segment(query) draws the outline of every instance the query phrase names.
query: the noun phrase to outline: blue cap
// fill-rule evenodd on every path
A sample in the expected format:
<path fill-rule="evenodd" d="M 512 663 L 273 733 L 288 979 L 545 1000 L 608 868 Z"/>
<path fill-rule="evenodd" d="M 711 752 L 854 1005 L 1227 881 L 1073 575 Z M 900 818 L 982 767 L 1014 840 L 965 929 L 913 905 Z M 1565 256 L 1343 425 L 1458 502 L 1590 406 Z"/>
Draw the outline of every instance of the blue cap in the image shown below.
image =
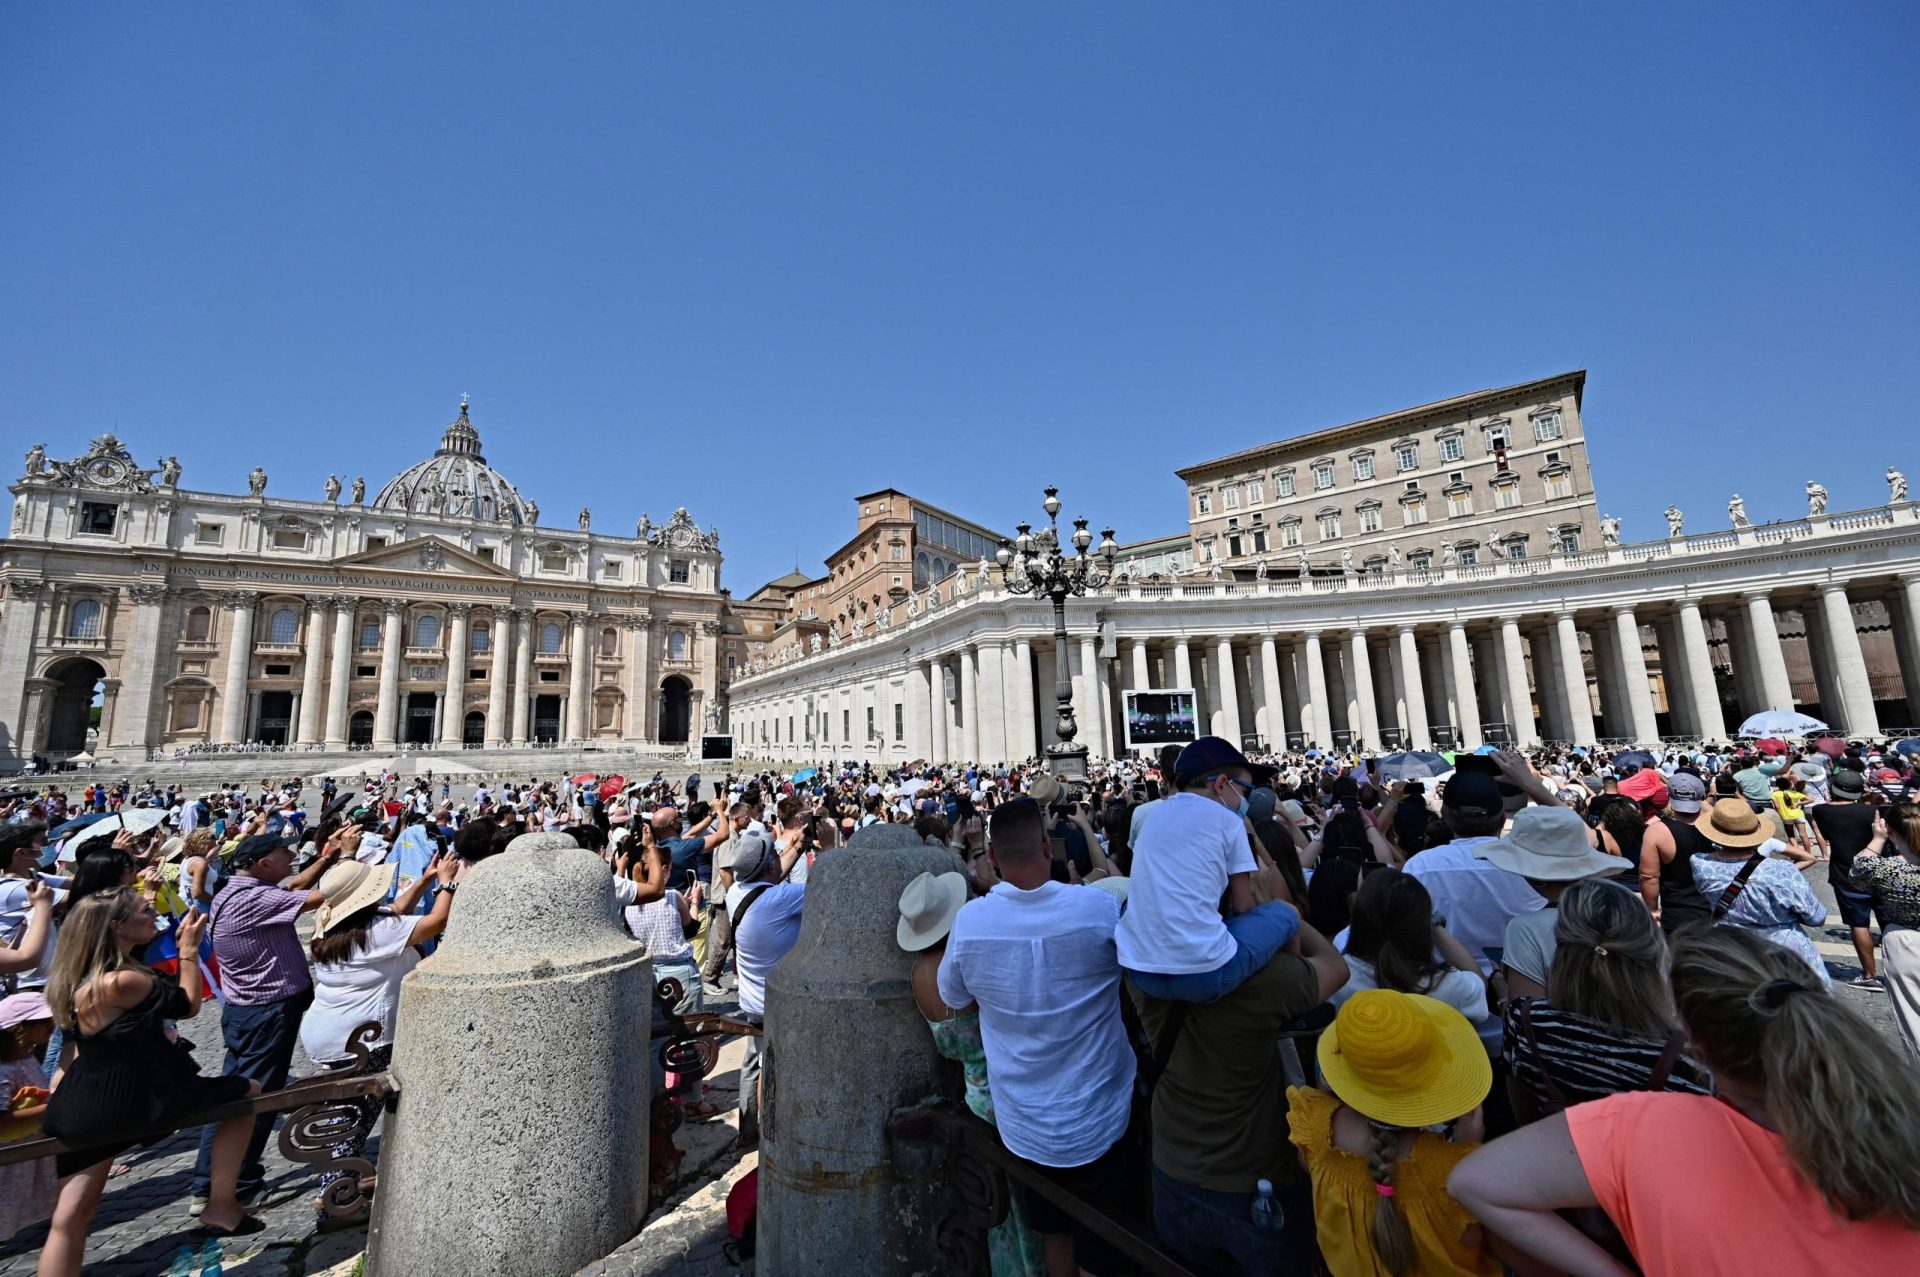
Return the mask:
<path fill-rule="evenodd" d="M 1196 739 L 1181 749 L 1174 766 L 1176 785 L 1183 788 L 1207 773 L 1236 768 L 1248 770 L 1256 783 L 1264 783 L 1276 773 L 1276 768 L 1253 764 L 1226 739 L 1215 736 L 1204 736 Z"/>

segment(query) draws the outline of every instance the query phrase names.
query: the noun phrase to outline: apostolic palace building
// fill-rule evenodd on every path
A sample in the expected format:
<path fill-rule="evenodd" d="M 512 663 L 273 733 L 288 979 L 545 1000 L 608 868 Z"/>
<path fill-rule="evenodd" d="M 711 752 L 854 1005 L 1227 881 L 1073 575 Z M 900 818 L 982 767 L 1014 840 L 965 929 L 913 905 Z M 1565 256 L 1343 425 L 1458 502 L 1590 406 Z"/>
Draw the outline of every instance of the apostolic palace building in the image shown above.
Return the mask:
<path fill-rule="evenodd" d="M 679 509 L 660 527 L 643 514 L 632 537 L 593 531 L 589 511 L 543 527 L 537 505 L 488 464 L 464 402 L 436 451 L 369 494 L 363 480 L 310 476 L 317 501 L 271 495 L 262 469 L 237 496 L 185 489 L 174 458 L 147 469 L 107 434 L 70 462 L 29 451 L 0 553 L 0 769 L 82 753 L 125 762 L 242 745 L 327 751 L 553 746 L 680 750 L 705 727 L 731 731 L 742 758 L 998 761 L 1034 755 L 1051 742 L 1055 637 L 1050 601 L 1007 591 L 995 557 L 1008 534 L 894 488 L 856 496 L 852 530 L 815 575 L 797 570 L 736 601 L 721 590 L 718 536 Z M 1749 713 L 1795 707 L 1850 735 L 1904 734 L 1920 720 L 1920 512 L 1893 468 L 1885 506 L 1828 512 L 1826 488 L 1809 481 L 1806 508 L 1751 517 L 1737 496 L 1700 493 L 1695 474 L 1672 471 L 1673 501 L 1711 502 L 1712 513 L 1668 507 L 1664 535 L 1627 542 L 1596 496 L 1581 411 L 1585 373 L 1573 372 L 1388 413 L 1181 467 L 1188 505 L 1178 531 L 1119 544 L 1103 584 L 1067 602 L 1067 642 L 1080 735 L 1097 757 L 1126 748 L 1128 691 L 1190 690 L 1200 727 L 1260 748 L 1725 739 Z M 1093 494 L 1036 470 L 1031 487 L 1061 482 L 1070 515 Z"/>
<path fill-rule="evenodd" d="M 1674 502 L 1713 502 L 1713 512 L 1667 509 L 1664 535 L 1625 543 L 1595 494 L 1581 413 L 1585 374 L 1578 371 L 1388 413 L 1184 466 L 1185 531 L 1119 546 L 1107 583 L 1067 602 L 1067 638 L 1079 735 L 1097 758 L 1126 748 L 1125 692 L 1191 688 L 1201 729 L 1262 748 L 1724 739 L 1758 710 L 1797 708 L 1850 735 L 1906 734 L 1920 719 L 1920 515 L 1898 470 L 1888 468 L 1886 506 L 1830 513 L 1824 486 L 1809 481 L 1806 508 L 1755 519 L 1735 494 L 1702 494 L 1696 469 L 1640 477 L 1670 484 Z M 1002 535 L 891 490 L 858 497 L 854 536 L 827 557 L 825 574 L 783 577 L 749 599 L 785 610 L 730 687 L 730 722 L 743 754 L 782 759 L 846 757 L 988 761 L 1032 756 L 1052 742 L 1055 646 L 1051 601 L 1007 591 L 992 556 Z M 1032 476 L 1036 520 L 1042 484 L 1060 483 L 1069 513 L 1121 522 L 1124 512 L 1088 508 L 1069 471 Z"/>
<path fill-rule="evenodd" d="M 564 529 L 541 525 L 538 505 L 487 463 L 465 402 L 430 457 L 398 473 L 370 496 L 362 478 L 309 477 L 316 500 L 268 494 L 268 475 L 256 467 L 244 495 L 189 490 L 173 457 L 143 468 L 120 440 L 103 434 L 73 461 L 54 461 L 36 444 L 14 486 L 9 536 L 0 545 L 0 770 L 36 755 L 58 761 L 85 750 L 120 761 L 167 757 L 194 747 L 248 742 L 323 750 L 524 746 L 532 743 L 683 746 L 718 701 L 724 610 L 717 531 L 699 529 L 684 508 L 657 527 L 643 514 L 633 536 L 595 532 L 584 509 Z M 89 740 L 89 715 L 98 704 L 98 732 Z"/>

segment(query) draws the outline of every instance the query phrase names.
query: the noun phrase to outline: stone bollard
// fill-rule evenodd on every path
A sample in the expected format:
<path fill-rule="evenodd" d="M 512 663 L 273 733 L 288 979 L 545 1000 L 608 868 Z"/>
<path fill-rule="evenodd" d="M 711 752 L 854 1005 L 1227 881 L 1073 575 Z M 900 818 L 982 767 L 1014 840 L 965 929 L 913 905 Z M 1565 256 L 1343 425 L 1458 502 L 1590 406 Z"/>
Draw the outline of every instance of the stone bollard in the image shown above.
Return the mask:
<path fill-rule="evenodd" d="M 912 1106 L 936 1094 L 938 1055 L 909 987 L 913 958 L 896 944 L 899 897 L 917 874 L 960 869 L 954 853 L 923 842 L 906 826 L 879 824 L 858 830 L 847 849 L 822 854 L 811 868 L 800 937 L 768 982 L 763 1087 L 757 1265 L 760 1272 L 789 1275 L 855 1272 L 876 1277 L 935 1271 L 941 1179 L 905 1182 L 890 1164 L 885 1125 L 892 1110 Z"/>
<path fill-rule="evenodd" d="M 393 1066 L 401 1097 L 380 1141 L 379 1182 L 368 1246 L 368 1272 L 406 1277 L 568 1274 L 606 1255 L 634 1235 L 647 1212 L 652 964 L 619 925 L 608 868 L 564 834 L 527 834 L 513 840 L 505 853 L 476 864 L 464 880 L 441 946 L 402 982 Z"/>

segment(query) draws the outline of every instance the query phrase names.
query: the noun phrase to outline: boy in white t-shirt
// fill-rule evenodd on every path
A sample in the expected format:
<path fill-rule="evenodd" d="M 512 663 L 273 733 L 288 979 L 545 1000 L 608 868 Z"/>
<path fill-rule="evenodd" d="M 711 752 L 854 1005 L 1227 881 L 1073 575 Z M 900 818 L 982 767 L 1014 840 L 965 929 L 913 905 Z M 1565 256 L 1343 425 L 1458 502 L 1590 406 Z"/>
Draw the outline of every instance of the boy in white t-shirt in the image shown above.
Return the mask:
<path fill-rule="evenodd" d="M 1205 1003 L 1220 999 L 1264 967 L 1297 933 L 1301 920 L 1295 908 L 1281 901 L 1256 906 L 1250 880 L 1257 867 L 1244 816 L 1257 771 L 1239 751 L 1221 737 L 1202 737 L 1182 749 L 1172 776 L 1178 792 L 1165 799 L 1135 841 L 1128 899 L 1115 935 L 1120 964 L 1145 996 Z M 1221 917 L 1222 895 L 1229 897 L 1229 917 Z"/>

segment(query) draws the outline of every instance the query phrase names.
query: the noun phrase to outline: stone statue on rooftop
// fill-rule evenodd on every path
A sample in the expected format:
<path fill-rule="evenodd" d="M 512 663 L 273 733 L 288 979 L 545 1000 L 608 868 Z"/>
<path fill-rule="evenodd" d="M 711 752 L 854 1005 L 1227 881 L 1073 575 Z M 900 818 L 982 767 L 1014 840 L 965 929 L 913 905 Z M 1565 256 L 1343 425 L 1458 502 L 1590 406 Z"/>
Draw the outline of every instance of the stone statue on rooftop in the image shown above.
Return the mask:
<path fill-rule="evenodd" d="M 1804 487 L 1808 500 L 1808 518 L 1819 518 L 1825 515 L 1829 497 L 1827 489 L 1817 482 L 1808 481 Z"/>
<path fill-rule="evenodd" d="M 1746 512 L 1743 498 L 1739 494 L 1735 493 L 1729 502 L 1728 511 L 1732 526 L 1737 529 L 1750 527 L 1751 524 Z"/>
<path fill-rule="evenodd" d="M 162 485 L 168 487 L 177 487 L 182 473 L 182 468 L 176 456 L 170 455 L 162 460 L 160 467 Z"/>
<path fill-rule="evenodd" d="M 363 477 L 356 477 L 351 488 L 351 502 L 356 505 L 364 503 L 366 485 Z"/>
<path fill-rule="evenodd" d="M 1617 517 L 1604 514 L 1600 520 L 1600 529 L 1604 546 L 1618 546 L 1620 542 L 1620 534 L 1621 522 Z"/>
<path fill-rule="evenodd" d="M 1677 538 L 1683 535 L 1684 516 L 1682 512 L 1677 506 L 1671 505 L 1663 512 L 1668 525 L 1670 538 Z"/>
<path fill-rule="evenodd" d="M 261 467 L 256 466 L 249 475 L 248 482 L 250 494 L 256 497 L 263 496 L 267 488 L 268 478 L 267 472 Z"/>
<path fill-rule="evenodd" d="M 1890 503 L 1898 503 L 1906 501 L 1908 488 L 1907 481 L 1902 472 L 1895 468 L 1890 467 L 1886 472 L 1886 477 L 1890 490 Z"/>
<path fill-rule="evenodd" d="M 342 490 L 342 486 L 337 474 L 330 474 L 324 486 L 324 499 L 330 503 L 337 503 Z"/>

